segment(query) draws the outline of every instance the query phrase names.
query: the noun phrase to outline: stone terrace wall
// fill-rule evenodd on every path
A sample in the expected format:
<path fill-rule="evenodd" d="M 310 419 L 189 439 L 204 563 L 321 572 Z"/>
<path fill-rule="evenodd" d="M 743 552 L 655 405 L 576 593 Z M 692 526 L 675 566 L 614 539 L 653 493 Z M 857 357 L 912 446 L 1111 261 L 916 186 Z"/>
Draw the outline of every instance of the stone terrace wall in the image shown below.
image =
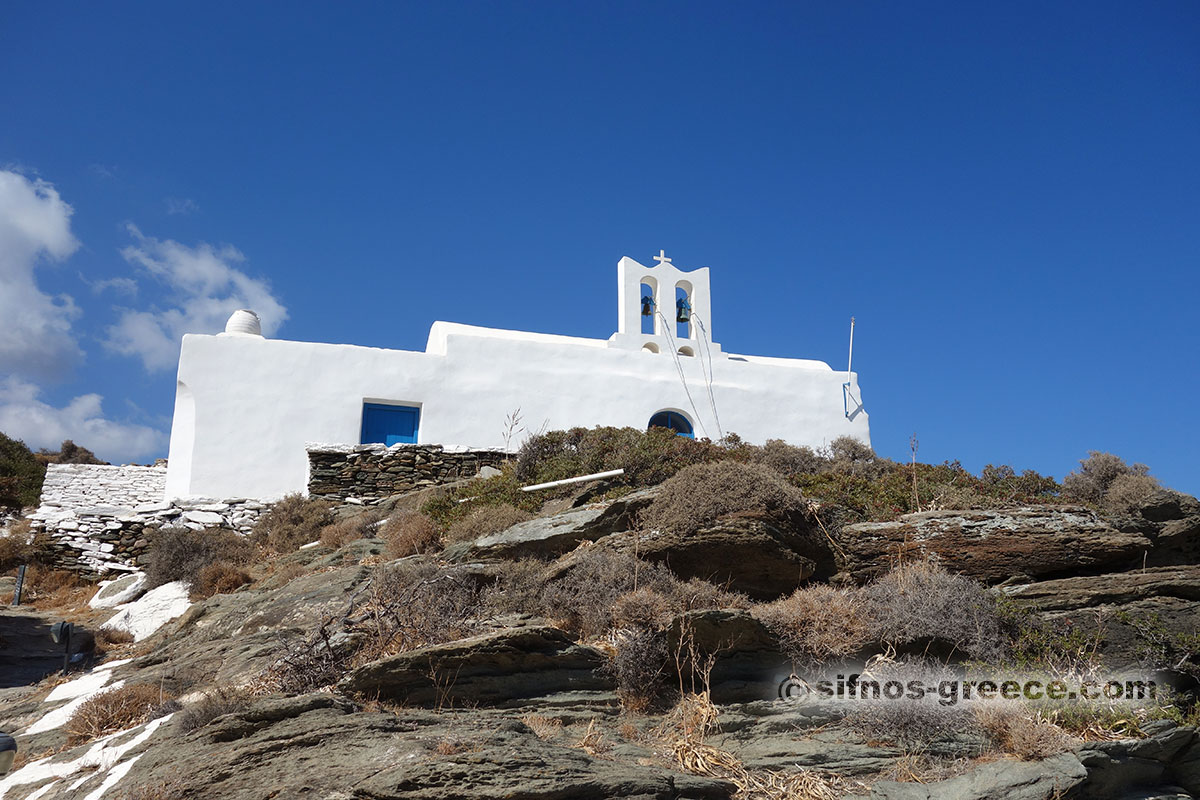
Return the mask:
<path fill-rule="evenodd" d="M 508 456 L 503 450 L 477 450 L 429 445 L 397 444 L 390 447 L 379 445 L 309 445 L 308 450 L 310 468 L 308 488 L 310 496 L 335 501 L 373 503 L 392 495 L 420 488 L 448 483 L 475 476 L 485 466 L 499 466 Z"/>
<path fill-rule="evenodd" d="M 248 500 L 217 501 L 204 499 L 164 502 L 166 468 L 160 467 L 50 464 L 47 469 L 39 508 L 30 517 L 32 528 L 51 537 L 59 566 L 89 573 L 132 569 L 140 563 L 148 547 L 145 529 L 161 527 L 186 527 L 194 529 L 221 527 L 248 533 L 266 504 Z"/>

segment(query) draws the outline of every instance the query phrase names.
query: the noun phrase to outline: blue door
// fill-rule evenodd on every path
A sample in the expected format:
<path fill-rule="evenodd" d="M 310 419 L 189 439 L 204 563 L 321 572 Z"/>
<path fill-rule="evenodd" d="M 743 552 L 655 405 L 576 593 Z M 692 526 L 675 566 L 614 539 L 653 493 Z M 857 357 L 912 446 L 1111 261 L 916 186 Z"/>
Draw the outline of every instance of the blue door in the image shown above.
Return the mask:
<path fill-rule="evenodd" d="M 364 403 L 361 433 L 361 443 L 382 443 L 389 446 L 396 443 L 416 443 L 419 421 L 419 407 Z"/>

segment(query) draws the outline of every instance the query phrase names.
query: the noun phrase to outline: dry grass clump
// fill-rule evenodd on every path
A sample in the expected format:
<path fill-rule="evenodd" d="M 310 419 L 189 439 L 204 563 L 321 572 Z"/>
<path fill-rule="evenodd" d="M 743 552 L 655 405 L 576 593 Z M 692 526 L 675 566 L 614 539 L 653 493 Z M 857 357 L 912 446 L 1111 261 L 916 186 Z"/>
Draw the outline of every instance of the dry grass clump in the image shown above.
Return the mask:
<path fill-rule="evenodd" d="M 131 632 L 123 629 L 111 628 L 101 626 L 95 633 L 95 637 L 100 643 L 105 645 L 120 646 L 133 643 L 135 641 L 134 636 Z"/>
<path fill-rule="evenodd" d="M 521 720 L 542 740 L 554 740 L 561 735 L 563 727 L 563 719 L 539 714 L 529 713 L 522 716 Z"/>
<path fill-rule="evenodd" d="M 21 519 L 10 525 L 9 530 L 4 534 L 0 534 L 0 573 L 5 573 L 15 569 L 21 565 L 29 563 L 35 559 L 37 552 L 29 536 L 29 520 Z"/>
<path fill-rule="evenodd" d="M 539 598 L 541 612 L 555 619 L 565 628 L 576 632 L 585 637 L 599 637 L 614 626 L 613 610 L 619 597 L 640 587 L 654 589 L 663 594 L 671 595 L 678 581 L 670 571 L 661 565 L 645 563 L 627 555 L 602 551 L 589 551 L 577 557 L 573 566 L 563 575 L 547 583 Z"/>
<path fill-rule="evenodd" d="M 384 541 L 386 554 L 392 558 L 402 558 L 407 556 L 431 552 L 441 548 L 441 538 L 436 525 L 430 517 L 420 512 L 405 510 L 394 512 L 384 523 L 379 534 Z"/>
<path fill-rule="evenodd" d="M 403 561 L 379 566 L 372 579 L 370 599 L 363 610 L 367 618 L 360 629 L 368 636 L 354 657 L 355 663 L 363 663 L 387 655 L 427 645 L 455 640 L 477 633 L 479 625 L 475 618 L 480 606 L 481 587 L 473 574 L 461 567 L 444 567 L 428 562 Z"/>
<path fill-rule="evenodd" d="M 42 564 L 35 563 L 27 569 L 24 583 L 22 603 L 38 609 L 51 609 L 62 610 L 87 608 L 87 604 L 95 592 L 95 584 L 85 580 L 78 574 L 69 570 L 53 569 Z"/>
<path fill-rule="evenodd" d="M 685 468 L 664 483 L 658 497 L 643 511 L 640 521 L 642 528 L 680 534 L 690 534 L 728 515 L 743 512 L 763 513 L 780 516 L 803 512 L 807 506 L 800 490 L 789 484 L 774 470 L 762 465 L 723 461 L 718 463 L 696 465 Z"/>
<path fill-rule="evenodd" d="M 532 519 L 534 515 L 510 505 L 504 503 L 495 505 L 485 505 L 470 512 L 467 516 L 452 523 L 446 531 L 446 539 L 451 542 L 470 541 L 489 535 L 501 532 L 519 523 Z"/>
<path fill-rule="evenodd" d="M 220 716 L 245 710 L 254 700 L 254 694 L 246 689 L 230 687 L 222 687 L 205 694 L 197 701 L 185 707 L 179 714 L 179 725 L 185 734 L 207 725 Z"/>
<path fill-rule="evenodd" d="M 191 585 L 190 596 L 196 600 L 208 598 L 218 594 L 230 593 L 242 586 L 251 583 L 253 579 L 248 572 L 227 561 L 219 561 L 208 565 L 200 569 Z"/>
<path fill-rule="evenodd" d="M 175 709 L 171 698 L 163 693 L 160 687 L 148 684 L 130 684 L 98 694 L 84 702 L 67 721 L 65 728 L 72 746 L 115 732 L 128 729 Z"/>
<path fill-rule="evenodd" d="M 823 663 L 831 659 L 851 656 L 873 639 L 875 627 L 866 597 L 859 589 L 836 588 L 826 585 L 815 585 L 796 590 L 791 596 L 754 607 L 752 613 L 778 637 L 786 655 L 798 664 L 811 665 Z"/>
<path fill-rule="evenodd" d="M 260 516 L 252 531 L 255 542 L 266 546 L 278 553 L 288 553 L 296 551 L 302 545 L 319 541 L 322 529 L 332 522 L 332 510 L 328 502 L 303 497 L 299 494 L 292 494 L 281 499 Z"/>
<path fill-rule="evenodd" d="M 185 581 L 195 585 L 202 569 L 219 561 L 247 563 L 253 560 L 256 549 L 251 542 L 236 532 L 215 528 L 197 531 L 185 528 L 166 528 L 149 534 L 150 545 L 146 555 L 144 566 L 148 588 L 153 588 L 173 581 Z"/>
<path fill-rule="evenodd" d="M 950 646 L 954 652 L 943 655 L 966 656 L 976 660 L 996 663 L 1008 654 L 1010 643 L 1003 626 L 997 598 L 978 582 L 964 576 L 951 574 L 940 566 L 926 562 L 908 562 L 900 565 L 864 589 L 870 616 L 874 621 L 876 638 L 901 649 L 909 649 L 913 646 Z"/>
<path fill-rule="evenodd" d="M 683 611 L 714 609 L 749 609 L 753 604 L 748 597 L 740 593 L 729 590 L 700 578 L 692 578 L 677 585 L 673 593 Z"/>
<path fill-rule="evenodd" d="M 1150 475 L 1138 474 L 1123 474 L 1115 478 L 1105 493 L 1103 503 L 1103 508 L 1111 513 L 1124 514 L 1132 513 L 1160 488 L 1159 482 Z"/>
<path fill-rule="evenodd" d="M 339 549 L 353 541 L 373 536 L 375 532 L 375 526 L 379 518 L 374 513 L 364 512 L 332 523 L 321 530 L 319 542 L 324 546 L 333 549 Z"/>
<path fill-rule="evenodd" d="M 1024 760 L 1041 760 L 1066 751 L 1072 746 L 1073 742 L 1063 729 L 1027 708 L 1001 703 L 976 703 L 974 710 L 975 718 L 994 748 L 1000 752 L 1014 755 Z"/>
<path fill-rule="evenodd" d="M 914 700 L 903 699 L 897 700 L 878 699 L 858 702 L 844 721 L 851 728 L 870 741 L 880 741 L 895 744 L 909 753 L 927 753 L 932 745 L 955 735 L 977 729 L 977 724 L 970 710 L 958 705 L 944 706 L 932 699 Z"/>

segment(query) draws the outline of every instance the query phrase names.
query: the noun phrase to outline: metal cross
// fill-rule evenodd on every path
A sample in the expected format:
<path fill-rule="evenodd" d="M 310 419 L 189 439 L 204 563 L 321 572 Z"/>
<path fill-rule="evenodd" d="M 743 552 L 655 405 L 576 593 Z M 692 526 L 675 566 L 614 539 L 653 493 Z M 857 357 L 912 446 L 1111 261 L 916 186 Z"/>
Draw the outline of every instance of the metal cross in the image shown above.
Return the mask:
<path fill-rule="evenodd" d="M 665 263 L 671 263 L 672 259 L 665 256 L 665 250 L 661 249 L 659 255 L 654 256 L 654 260 L 660 262 L 660 264 Z"/>

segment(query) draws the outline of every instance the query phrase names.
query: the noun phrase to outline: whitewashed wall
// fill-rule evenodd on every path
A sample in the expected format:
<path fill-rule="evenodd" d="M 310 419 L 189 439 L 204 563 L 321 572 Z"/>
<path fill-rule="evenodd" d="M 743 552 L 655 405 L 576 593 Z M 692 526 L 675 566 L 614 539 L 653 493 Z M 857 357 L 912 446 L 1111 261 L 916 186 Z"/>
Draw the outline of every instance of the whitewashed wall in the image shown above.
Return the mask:
<path fill-rule="evenodd" d="M 364 400 L 420 405 L 419 442 L 486 448 L 503 446 L 505 416 L 519 408 L 530 430 L 602 425 L 645 427 L 654 412 L 670 409 L 683 413 L 694 422 L 697 436 L 718 437 L 718 424 L 710 404 L 700 356 L 680 359 L 694 404 L 689 401 L 672 354 L 648 352 L 620 342 L 495 330 L 438 322 L 432 326 L 426 353 L 354 346 L 270 340 L 255 336 L 189 335 L 183 339 L 166 492 L 169 498 L 196 496 L 273 498 L 305 489 L 307 478 L 306 442 L 355 443 L 359 438 Z M 859 410 L 849 420 L 844 413 L 842 384 L 847 376 L 820 362 L 717 354 L 712 358 L 712 390 L 722 429 L 759 444 L 770 437 L 817 447 L 845 434 L 869 443 L 868 417 Z M 860 398 L 856 378 L 852 380 L 852 396 Z"/>

